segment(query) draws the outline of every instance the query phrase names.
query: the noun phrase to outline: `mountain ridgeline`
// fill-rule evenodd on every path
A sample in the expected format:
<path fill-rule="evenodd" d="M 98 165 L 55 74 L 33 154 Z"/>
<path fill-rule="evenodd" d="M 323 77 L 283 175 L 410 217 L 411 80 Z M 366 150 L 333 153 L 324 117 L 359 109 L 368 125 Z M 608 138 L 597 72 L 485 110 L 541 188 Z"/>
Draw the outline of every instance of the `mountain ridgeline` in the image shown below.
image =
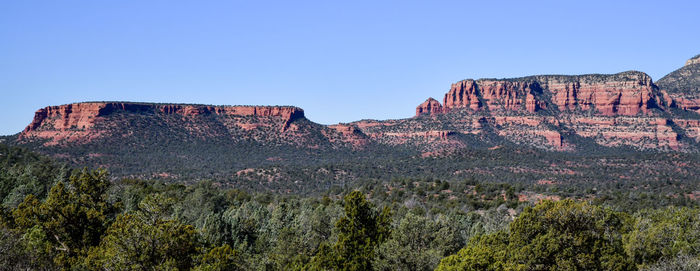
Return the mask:
<path fill-rule="evenodd" d="M 496 168 L 478 173 L 462 164 L 465 154 L 479 154 L 470 158 L 478 160 L 505 150 L 517 150 L 543 161 L 542 154 L 559 157 L 566 161 L 630 153 L 660 157 L 687 155 L 692 161 L 678 168 L 691 170 L 685 178 L 698 178 L 691 171 L 700 149 L 700 59 L 696 56 L 680 69 L 669 74 L 656 83 L 645 73 L 633 71 L 607 75 L 597 74 L 572 76 L 542 75 L 508 79 L 469 79 L 452 84 L 442 101 L 430 98 L 418 106 L 415 117 L 395 120 L 364 120 L 333 125 L 320 125 L 306 118 L 302 109 L 290 106 L 224 106 L 119 102 L 88 102 L 46 107 L 37 111 L 31 124 L 22 132 L 4 139 L 6 144 L 22 146 L 82 166 L 107 167 L 114 175 L 174 179 L 189 177 L 228 180 L 255 180 L 260 183 L 282 180 L 324 180 L 332 183 L 351 179 L 422 175 L 431 170 L 423 162 L 440 160 L 444 170 L 439 170 L 438 177 L 452 178 L 466 172 L 491 176 L 500 169 L 513 173 L 521 171 L 523 165 L 511 165 L 515 170 Z M 532 171 L 552 172 L 529 164 Z M 574 170 L 569 179 L 583 174 Z M 406 165 L 418 165 L 409 170 Z M 531 176 L 533 182 L 539 176 Z"/>

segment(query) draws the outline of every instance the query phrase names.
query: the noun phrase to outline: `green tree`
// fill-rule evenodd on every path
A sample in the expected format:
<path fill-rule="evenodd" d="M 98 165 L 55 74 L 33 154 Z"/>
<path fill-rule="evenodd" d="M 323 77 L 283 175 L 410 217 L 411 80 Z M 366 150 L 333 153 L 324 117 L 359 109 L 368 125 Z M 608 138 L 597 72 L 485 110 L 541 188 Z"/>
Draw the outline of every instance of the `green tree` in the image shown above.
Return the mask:
<path fill-rule="evenodd" d="M 376 248 L 390 235 L 390 223 L 391 215 L 388 208 L 385 208 L 381 211 L 377 211 L 371 203 L 366 200 L 365 195 L 358 191 L 354 191 L 345 196 L 344 201 L 344 207 L 345 215 L 338 220 L 335 227 L 338 231 L 338 241 L 331 247 L 323 243 L 319 249 L 319 253 L 311 263 L 313 268 L 337 270 L 372 270 L 372 262 L 376 254 Z"/>
<path fill-rule="evenodd" d="M 197 232 L 193 226 L 184 224 L 177 220 L 170 218 L 172 199 L 164 197 L 161 193 L 147 197 L 139 206 L 140 210 L 133 213 L 127 213 L 119 215 L 113 224 L 109 227 L 99 247 L 92 250 L 84 265 L 89 269 L 126 270 L 166 270 L 173 269 L 186 270 L 192 267 L 192 258 L 196 255 L 197 249 L 200 245 L 197 239 Z"/>
<path fill-rule="evenodd" d="M 439 267 L 435 270 L 442 271 L 455 271 L 459 270 L 472 271 L 489 271 L 508 270 L 514 268 L 509 268 L 508 257 L 508 233 L 503 231 L 491 234 L 476 236 L 470 240 L 467 246 L 456 254 L 446 257 L 440 261 Z"/>
<path fill-rule="evenodd" d="M 67 268 L 80 261 L 80 258 L 85 256 L 91 247 L 98 245 L 101 237 L 109 223 L 112 216 L 116 211 L 113 205 L 107 201 L 107 191 L 110 185 L 106 170 L 96 170 L 92 171 L 84 169 L 78 173 L 71 176 L 68 183 L 59 182 L 52 187 L 45 201 L 41 202 L 32 195 L 27 196 L 24 201 L 14 210 L 13 215 L 15 222 L 20 229 L 25 230 L 34 229 L 35 232 L 41 232 L 41 236 L 45 236 L 45 242 L 49 244 L 52 250 L 57 252 L 53 260 L 57 265 Z"/>
<path fill-rule="evenodd" d="M 241 260 L 239 259 L 240 257 L 237 252 L 227 245 L 222 246 L 211 249 L 206 253 L 201 256 L 199 260 L 200 264 L 191 269 L 197 271 L 226 271 L 245 270 L 240 264 Z"/>
<path fill-rule="evenodd" d="M 623 248 L 622 234 L 626 232 L 624 215 L 596 206 L 571 200 L 564 200 L 559 202 L 545 201 L 532 208 L 526 208 L 510 226 L 506 237 L 502 232 L 485 236 L 472 241 L 456 255 L 444 258 L 438 269 L 443 270 L 594 270 L 636 270 L 635 266 L 628 258 Z"/>
<path fill-rule="evenodd" d="M 426 217 L 409 213 L 401 219 L 397 226 L 392 232 L 390 238 L 379 246 L 378 255 L 375 259 L 373 268 L 376 270 L 434 270 L 441 258 L 445 256 L 446 251 L 454 252 L 452 249 L 459 238 L 456 233 L 445 220 L 434 220 Z"/>
<path fill-rule="evenodd" d="M 532 270 L 629 270 L 634 266 L 628 261 L 622 245 L 622 235 L 625 230 L 624 215 L 596 206 L 571 200 L 564 200 L 559 202 L 545 201 L 532 208 L 527 208 L 510 226 L 509 248 L 513 253 L 511 259 L 519 266 L 524 266 Z"/>
<path fill-rule="evenodd" d="M 624 236 L 626 250 L 636 263 L 642 266 L 650 264 L 662 259 L 670 259 L 680 255 L 700 256 L 700 209 L 696 208 L 680 207 L 668 207 L 654 210 L 644 210 L 635 214 L 634 219 L 634 223 L 632 231 Z"/>

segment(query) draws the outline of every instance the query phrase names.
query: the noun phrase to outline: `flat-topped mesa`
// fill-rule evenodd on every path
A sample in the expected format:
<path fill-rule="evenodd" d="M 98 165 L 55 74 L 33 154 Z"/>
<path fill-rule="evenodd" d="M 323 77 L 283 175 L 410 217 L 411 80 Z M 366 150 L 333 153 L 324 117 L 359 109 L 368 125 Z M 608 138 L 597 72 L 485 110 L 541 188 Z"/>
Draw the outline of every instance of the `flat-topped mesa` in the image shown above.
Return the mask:
<path fill-rule="evenodd" d="M 416 116 L 424 115 L 431 115 L 438 114 L 443 112 L 443 107 L 440 103 L 440 102 L 431 97 L 430 97 L 416 108 Z"/>
<path fill-rule="evenodd" d="M 73 129 L 85 130 L 93 127 L 97 118 L 108 115 L 113 112 L 120 111 L 139 113 L 179 114 L 185 116 L 195 116 L 208 114 L 238 116 L 279 117 L 285 119 L 285 129 L 292 121 L 304 117 L 304 112 L 300 108 L 288 106 L 221 106 L 177 104 L 134 103 L 123 102 L 85 102 L 54 106 L 48 106 L 37 111 L 33 120 L 20 135 L 20 137 L 43 127 L 53 130 L 63 131 Z"/>
<path fill-rule="evenodd" d="M 559 111 L 584 110 L 594 110 L 603 115 L 636 115 L 640 113 L 645 113 L 659 103 L 659 98 L 655 93 L 656 87 L 649 76 L 645 73 L 634 71 L 608 75 L 600 75 L 596 74 L 572 76 L 556 75 L 545 75 L 508 79 L 496 79 L 464 80 L 452 85 L 444 99 L 444 112 L 454 108 L 469 108 L 476 111 L 487 106 L 490 111 L 525 111 L 533 113 L 545 108 L 548 103 L 542 94 L 544 90 L 548 90 L 552 95 L 550 102 L 558 107 Z"/>

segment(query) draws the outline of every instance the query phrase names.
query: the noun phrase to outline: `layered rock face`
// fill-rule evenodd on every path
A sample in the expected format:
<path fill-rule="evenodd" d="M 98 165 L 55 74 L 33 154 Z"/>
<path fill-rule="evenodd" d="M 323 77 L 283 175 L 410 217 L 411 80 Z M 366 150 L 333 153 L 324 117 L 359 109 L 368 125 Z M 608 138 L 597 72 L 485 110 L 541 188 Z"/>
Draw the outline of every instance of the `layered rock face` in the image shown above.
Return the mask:
<path fill-rule="evenodd" d="M 481 109 L 482 105 L 479 99 L 480 95 L 475 81 L 471 79 L 458 82 L 452 85 L 450 89 L 443 99 L 444 108 L 448 109 L 460 107 L 466 107 L 475 110 Z"/>
<path fill-rule="evenodd" d="M 40 138 L 51 139 L 50 144 L 55 144 L 58 140 L 79 141 L 87 141 L 103 135 L 106 131 L 102 129 L 93 129 L 96 124 L 105 121 L 105 117 L 115 113 L 145 114 L 166 116 L 171 115 L 176 115 L 186 118 L 195 118 L 199 116 L 213 115 L 217 116 L 271 118 L 280 120 L 278 130 L 283 131 L 288 130 L 293 121 L 305 117 L 302 109 L 296 107 L 280 106 L 214 106 L 204 105 L 170 104 L 131 103 L 123 102 L 87 102 L 45 107 L 38 110 L 35 114 L 33 121 L 19 135 L 19 139 Z M 249 128 L 249 124 L 241 122 L 238 126 L 242 128 Z M 260 126 L 254 122 L 253 126 Z"/>
<path fill-rule="evenodd" d="M 120 102 L 88 102 L 46 107 L 38 110 L 32 122 L 22 133 L 24 136 L 42 127 L 50 128 L 54 130 L 85 129 L 90 129 L 98 118 L 112 113 L 116 111 L 135 112 L 140 113 L 144 112 L 168 114 L 178 114 L 184 116 L 195 116 L 207 114 L 222 115 L 250 116 L 265 117 L 279 117 L 284 118 L 288 123 L 295 119 L 304 117 L 304 113 L 302 109 L 295 107 L 267 106 L 215 106 L 201 105 L 167 104 L 126 103 Z"/>
<path fill-rule="evenodd" d="M 586 111 L 594 109 L 598 113 L 609 116 L 618 115 L 633 116 L 641 113 L 645 113 L 656 104 L 655 87 L 649 75 L 639 72 L 632 71 L 609 75 L 556 76 L 534 76 L 541 85 L 552 93 L 552 101 L 560 111 L 569 111 L 578 109 Z"/>
<path fill-rule="evenodd" d="M 285 144 L 315 148 L 323 144 L 330 144 L 339 147 L 363 147 L 369 143 L 367 136 L 354 126 L 348 125 L 325 126 L 316 124 L 298 125 L 296 120 L 304 120 L 308 123 L 301 108 L 289 106 L 221 106 L 186 104 L 168 104 L 113 102 L 87 102 L 53 106 L 49 106 L 36 111 L 33 121 L 18 136 L 18 140 L 24 143 L 42 139 L 44 147 L 65 144 L 84 144 L 100 138 L 132 136 L 136 129 L 148 129 L 152 126 L 166 137 L 175 130 L 184 130 L 187 137 L 192 137 L 202 140 L 215 138 L 234 141 L 248 140 L 265 144 Z M 135 121 L 141 123 L 141 127 L 131 123 Z"/>
<path fill-rule="evenodd" d="M 339 137 L 332 134 L 324 130 L 324 135 L 329 139 L 332 144 L 338 141 L 349 143 L 355 147 L 359 147 L 367 145 L 370 141 L 364 133 L 360 129 L 353 125 L 345 124 L 337 124 L 335 125 L 329 125 L 330 130 L 336 133 Z"/>
<path fill-rule="evenodd" d="M 450 89 L 445 95 L 443 100 L 445 111 L 457 108 L 468 108 L 475 111 L 485 108 L 494 111 L 501 111 L 505 110 L 516 111 L 524 110 L 533 113 L 547 106 L 535 96 L 541 94 L 541 88 L 537 82 L 530 80 L 517 81 L 503 80 L 477 80 L 467 79 L 451 85 Z"/>
<path fill-rule="evenodd" d="M 533 113 L 546 108 L 548 103 L 555 104 L 560 111 L 595 109 L 599 113 L 606 115 L 634 115 L 647 112 L 654 104 L 653 96 L 654 86 L 650 77 L 642 72 L 625 72 L 613 75 L 552 76 L 537 76 L 521 78 L 497 80 L 488 79 L 484 80 L 466 80 L 453 84 L 445 96 L 443 103 L 446 111 L 455 108 L 468 108 L 475 110 L 486 108 L 492 111 L 523 111 Z M 544 99 L 542 95 L 545 88 L 553 94 L 551 100 Z"/>
<path fill-rule="evenodd" d="M 452 84 L 443 99 L 443 103 L 431 98 L 417 106 L 414 118 L 381 121 L 369 120 L 327 126 L 313 123 L 305 119 L 303 110 L 297 107 L 279 106 L 223 106 L 110 102 L 89 102 L 47 107 L 37 111 L 34 119 L 18 137 L 23 143 L 32 139 L 49 139 L 45 145 L 56 145 L 66 142 L 89 142 L 94 139 L 108 137 L 128 137 L 134 130 L 153 125 L 166 127 L 151 134 L 160 135 L 177 132 L 184 142 L 194 138 L 205 141 L 213 137 L 229 142 L 273 147 L 290 145 L 339 150 L 348 148 L 368 151 L 377 146 L 402 147 L 425 154 L 441 153 L 445 149 L 456 149 L 476 145 L 492 146 L 506 141 L 550 150 L 573 151 L 593 146 L 630 146 L 637 149 L 671 151 L 700 151 L 700 56 L 688 61 L 687 65 L 663 78 L 657 86 L 646 73 L 631 71 L 608 75 L 595 74 L 574 76 L 544 75 L 507 79 L 468 79 Z M 131 123 L 142 123 L 138 127 Z"/>
<path fill-rule="evenodd" d="M 572 150 L 576 148 L 575 140 L 564 137 L 561 131 L 570 131 L 583 138 L 592 138 L 595 143 L 606 146 L 622 146 L 627 145 L 643 149 L 678 150 L 697 149 L 679 141 L 683 136 L 697 141 L 697 129 L 694 120 L 661 118 L 674 106 L 684 109 L 694 109 L 692 102 L 673 97 L 658 88 L 646 73 L 631 71 L 611 75 L 600 75 L 596 74 L 575 76 L 546 75 L 509 79 L 495 79 L 465 80 L 452 84 L 443 101 L 442 118 L 437 118 L 437 123 L 428 126 L 441 128 L 439 129 L 423 128 L 423 133 L 430 134 L 428 130 L 435 132 L 444 132 L 444 127 L 449 126 L 455 134 L 482 134 L 486 126 L 499 136 L 513 142 L 557 150 Z M 417 115 L 430 111 L 426 108 L 440 108 L 440 105 L 430 99 L 417 107 Z M 391 128 L 375 129 L 362 130 L 367 134 L 380 133 Z M 394 127 L 426 127 L 421 125 L 396 123 Z"/>

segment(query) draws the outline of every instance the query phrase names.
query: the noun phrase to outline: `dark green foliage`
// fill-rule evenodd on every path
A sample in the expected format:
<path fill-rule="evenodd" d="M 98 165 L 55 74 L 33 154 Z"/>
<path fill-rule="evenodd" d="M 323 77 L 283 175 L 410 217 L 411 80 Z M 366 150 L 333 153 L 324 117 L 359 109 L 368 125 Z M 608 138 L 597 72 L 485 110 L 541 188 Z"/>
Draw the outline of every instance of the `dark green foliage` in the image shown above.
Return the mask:
<path fill-rule="evenodd" d="M 162 270 L 176 268 L 180 270 L 186 270 L 192 267 L 192 259 L 196 254 L 199 245 L 196 231 L 193 226 L 184 224 L 176 220 L 167 218 L 172 199 L 166 198 L 159 193 L 144 200 L 140 206 L 141 210 L 132 214 L 128 213 L 119 215 L 106 232 L 99 247 L 94 249 L 85 263 L 89 268 L 123 270 Z M 205 257 L 211 265 L 226 264 L 219 261 L 228 261 L 227 254 L 231 254 L 231 250 L 220 252 L 217 249 L 216 254 Z M 225 258 L 216 260 L 219 256 Z"/>
<path fill-rule="evenodd" d="M 691 65 L 686 65 L 666 75 L 657 81 L 656 84 L 662 89 L 667 91 L 671 94 L 681 95 L 684 98 L 691 98 L 700 97 L 700 64 L 693 64 Z M 693 59 L 697 59 L 696 55 Z"/>
<path fill-rule="evenodd" d="M 463 241 L 460 237 L 458 231 L 458 223 L 443 215 L 438 216 L 433 219 L 409 213 L 408 212 L 392 231 L 390 238 L 379 247 L 378 254 L 373 263 L 374 270 L 434 270 L 441 258 L 454 252 L 461 247 Z"/>
<path fill-rule="evenodd" d="M 70 174 L 69 169 L 47 158 L 17 147 L 10 147 L 0 143 L 0 205 L 14 208 L 23 201 L 25 196 L 30 194 L 40 199 L 45 198 L 53 184 L 60 181 L 67 181 Z"/>
<path fill-rule="evenodd" d="M 378 211 L 365 199 L 365 195 L 358 191 L 354 191 L 345 196 L 344 201 L 344 205 L 345 215 L 339 219 L 336 225 L 338 232 L 338 241 L 330 248 L 323 248 L 318 256 L 312 261 L 316 261 L 317 266 L 323 269 L 338 270 L 371 270 L 376 248 L 388 237 L 390 230 L 390 222 L 391 216 L 388 208 Z"/>
<path fill-rule="evenodd" d="M 41 202 L 33 195 L 28 195 L 23 202 L 13 212 L 14 221 L 19 229 L 33 233 L 37 238 L 36 242 L 42 243 L 43 251 L 53 256 L 53 260 L 57 265 L 65 268 L 77 264 L 80 258 L 86 256 L 90 248 L 99 244 L 101 235 L 108 226 L 112 217 L 116 210 L 107 200 L 107 191 L 109 184 L 106 171 L 102 170 L 90 171 L 85 169 L 76 174 L 71 176 L 68 183 L 59 182 L 52 187 L 45 201 Z"/>
<path fill-rule="evenodd" d="M 508 233 L 502 232 L 479 238 L 473 241 L 455 256 L 450 256 L 442 261 L 439 270 L 603 270 L 636 270 L 635 266 L 625 253 L 621 236 L 626 232 L 625 215 L 584 203 L 579 203 L 569 200 L 557 202 L 546 201 L 532 208 L 528 208 L 510 225 Z"/>
<path fill-rule="evenodd" d="M 626 232 L 625 224 L 625 215 L 602 208 L 584 203 L 578 203 L 571 200 L 566 200 L 559 202 L 546 201 L 533 208 L 526 209 L 510 226 L 509 247 L 513 252 L 511 260 L 517 266 L 524 266 L 531 270 L 629 270 L 633 267 L 631 262 L 627 259 L 622 246 L 622 234 Z"/>
<path fill-rule="evenodd" d="M 631 232 L 625 235 L 625 248 L 632 259 L 638 264 L 642 266 L 659 261 L 660 259 L 669 260 L 682 255 L 693 255 L 697 256 L 700 252 L 700 209 L 681 208 L 671 206 L 663 208 L 643 210 L 635 214 Z"/>
<path fill-rule="evenodd" d="M 227 245 L 222 246 L 213 248 L 209 250 L 206 254 L 202 255 L 198 262 L 202 263 L 191 270 L 200 271 L 227 271 L 244 270 L 240 265 L 241 260 L 237 252 Z"/>
<path fill-rule="evenodd" d="M 446 271 L 457 270 L 471 270 L 475 271 L 479 270 L 490 271 L 506 270 L 512 265 L 508 263 L 508 234 L 503 230 L 493 234 L 478 236 L 470 240 L 467 246 L 456 254 L 443 258 L 436 270 Z"/>
<path fill-rule="evenodd" d="M 343 186 L 333 186 L 318 195 L 300 196 L 221 187 L 221 183 L 205 181 L 190 185 L 133 179 L 109 180 L 106 171 L 79 170 L 69 177 L 62 177 L 68 170 L 61 169 L 43 176 L 56 182 L 45 196 L 28 195 L 18 206 L 7 205 L 0 207 L 0 269 L 59 270 L 287 270 L 431 270 L 437 267 L 442 270 L 632 270 L 636 267 L 658 270 L 668 267 L 689 268 L 697 265 L 700 213 L 695 200 L 679 196 L 698 189 L 693 179 L 676 179 L 671 171 L 663 181 L 606 182 L 593 180 L 591 184 L 541 184 L 526 182 L 500 182 L 496 175 L 489 179 L 467 178 L 410 178 L 399 176 L 383 179 L 361 179 Z M 491 152 L 495 156 L 469 160 L 469 155 L 490 153 L 476 151 L 460 159 L 479 168 L 494 163 L 492 169 L 532 162 L 505 163 L 505 153 Z M 539 203 L 521 202 L 518 198 L 529 195 L 572 197 L 579 199 Z M 16 159 L 11 168 L 27 168 L 39 159 Z M 546 156 L 535 152 L 523 154 L 553 163 Z M 441 158 L 433 158 L 433 166 L 454 169 L 440 164 Z M 641 154 L 630 161 L 651 161 Z M 604 163 L 624 163 L 622 157 Z M 378 165 L 376 171 L 388 168 Z"/>

